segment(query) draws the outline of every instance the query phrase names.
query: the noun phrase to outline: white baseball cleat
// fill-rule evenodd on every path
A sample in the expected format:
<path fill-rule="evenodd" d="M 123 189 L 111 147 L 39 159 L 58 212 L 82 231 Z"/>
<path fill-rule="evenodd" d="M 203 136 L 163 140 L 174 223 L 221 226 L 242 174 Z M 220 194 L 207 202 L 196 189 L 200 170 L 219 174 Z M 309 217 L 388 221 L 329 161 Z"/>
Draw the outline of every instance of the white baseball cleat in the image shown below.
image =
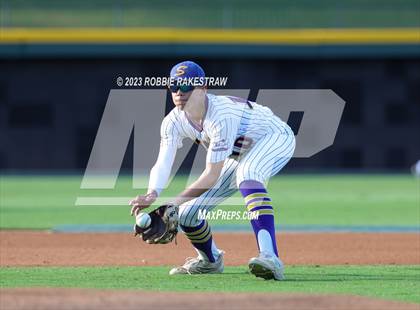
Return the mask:
<path fill-rule="evenodd" d="M 200 257 L 192 258 L 187 258 L 183 266 L 176 267 L 170 270 L 169 275 L 185 274 L 203 274 L 218 273 L 222 273 L 224 269 L 224 261 L 223 256 L 224 252 L 222 250 L 214 263 L 205 260 Z"/>
<path fill-rule="evenodd" d="M 258 257 L 251 258 L 248 263 L 250 272 L 256 276 L 256 277 L 260 277 L 268 280 L 270 279 L 281 280 L 285 279 L 283 274 L 284 268 L 283 264 L 279 258 L 273 254 L 266 252 L 261 252 Z"/>

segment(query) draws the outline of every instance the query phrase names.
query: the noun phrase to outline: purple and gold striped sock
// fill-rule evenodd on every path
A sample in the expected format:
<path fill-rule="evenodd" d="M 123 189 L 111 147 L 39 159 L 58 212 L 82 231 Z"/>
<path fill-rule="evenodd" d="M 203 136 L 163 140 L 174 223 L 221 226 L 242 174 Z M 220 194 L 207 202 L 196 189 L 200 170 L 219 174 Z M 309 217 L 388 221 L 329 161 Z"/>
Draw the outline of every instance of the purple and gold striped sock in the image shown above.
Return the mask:
<path fill-rule="evenodd" d="M 245 201 L 248 212 L 258 212 L 258 218 L 250 220 L 257 240 L 258 247 L 260 252 L 264 251 L 271 252 L 278 256 L 275 234 L 274 217 L 274 213 L 270 198 L 263 184 L 259 182 L 251 180 L 247 180 L 240 183 L 239 189 Z"/>
<path fill-rule="evenodd" d="M 200 254 L 205 255 L 209 262 L 215 262 L 215 258 L 213 254 L 212 246 L 213 240 L 211 231 L 207 221 L 203 220 L 198 226 L 194 227 L 190 227 L 179 225 L 184 232 L 186 236 L 191 242 L 194 247 L 198 250 Z"/>

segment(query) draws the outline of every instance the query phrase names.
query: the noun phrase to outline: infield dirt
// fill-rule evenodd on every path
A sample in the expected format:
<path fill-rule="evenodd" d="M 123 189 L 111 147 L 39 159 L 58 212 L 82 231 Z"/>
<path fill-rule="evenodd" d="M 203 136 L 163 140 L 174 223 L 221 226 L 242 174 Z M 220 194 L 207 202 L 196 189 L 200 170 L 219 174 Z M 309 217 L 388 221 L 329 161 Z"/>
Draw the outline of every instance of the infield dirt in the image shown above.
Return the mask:
<path fill-rule="evenodd" d="M 44 310 L 69 309 L 75 310 L 88 309 L 134 309 L 138 310 L 145 309 L 180 309 L 184 310 L 201 309 L 268 309 L 294 309 L 301 310 L 305 309 L 318 310 L 354 310 L 358 309 L 369 310 L 376 310 L 380 309 L 387 310 L 418 310 L 418 305 L 414 304 L 380 300 L 365 297 L 344 295 L 280 294 L 244 293 L 188 293 L 158 292 L 125 291 L 82 289 L 55 289 L 38 288 L 34 289 L 4 289 L 0 290 L 1 297 L 0 306 L 8 306 L 3 309 L 24 310 L 28 309 L 40 309 Z"/>
<path fill-rule="evenodd" d="M 127 233 L 91 233 L 87 234 L 71 233 L 53 233 L 42 231 L 0 231 L 0 266 L 99 266 L 176 265 L 184 262 L 185 257 L 197 255 L 187 240 L 181 233 L 177 238 L 178 244 L 158 245 L 149 245 Z M 280 233 L 277 237 L 281 257 L 286 265 L 352 265 L 401 264 L 413 265 L 420 264 L 420 235 L 413 233 L 296 233 Z M 255 256 L 257 252 L 255 238 L 252 234 L 232 233 L 217 233 L 213 235 L 219 247 L 226 251 L 225 258 L 226 265 L 245 265 L 251 257 Z"/>

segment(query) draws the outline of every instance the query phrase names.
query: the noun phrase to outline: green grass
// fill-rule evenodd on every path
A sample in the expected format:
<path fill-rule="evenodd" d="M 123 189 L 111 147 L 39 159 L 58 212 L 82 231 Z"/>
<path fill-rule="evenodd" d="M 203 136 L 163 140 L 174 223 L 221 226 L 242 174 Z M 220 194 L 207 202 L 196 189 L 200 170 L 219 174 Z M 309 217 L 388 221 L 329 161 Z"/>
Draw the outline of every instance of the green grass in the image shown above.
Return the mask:
<path fill-rule="evenodd" d="M 272 178 L 268 188 L 275 206 L 276 223 L 282 225 L 365 225 L 369 226 L 388 225 L 420 225 L 420 180 L 407 175 L 326 175 L 298 176 L 284 175 Z M 100 206 L 90 207 L 74 205 L 78 196 L 116 196 L 133 197 L 142 191 L 132 189 L 131 178 L 126 176 L 119 179 L 114 190 L 80 190 L 81 176 L 0 176 L 0 228 L 20 228 L 47 229 L 62 224 L 131 224 L 134 220 L 129 215 L 130 206 Z M 168 197 L 174 195 L 182 189 L 185 184 L 185 178 L 177 178 L 165 193 Z M 218 220 L 217 224 L 244 224 L 248 221 L 224 221 Z M 244 210 L 243 204 L 238 206 L 223 206 L 223 210 Z"/>
<path fill-rule="evenodd" d="M 226 267 L 224 275 L 202 275 L 170 277 L 168 273 L 169 267 L 69 267 L 64 268 L 60 267 L 49 268 L 45 267 L 6 267 L 0 268 L 0 287 L 5 288 L 28 287 L 69 287 L 111 289 L 133 289 L 163 291 L 202 291 L 225 292 L 290 292 L 351 294 L 403 301 L 420 303 L 420 268 L 416 266 L 333 266 L 324 267 L 306 266 L 291 266 L 286 269 L 286 280 L 281 282 L 267 281 L 260 279 L 248 274 L 245 266 L 239 267 Z"/>

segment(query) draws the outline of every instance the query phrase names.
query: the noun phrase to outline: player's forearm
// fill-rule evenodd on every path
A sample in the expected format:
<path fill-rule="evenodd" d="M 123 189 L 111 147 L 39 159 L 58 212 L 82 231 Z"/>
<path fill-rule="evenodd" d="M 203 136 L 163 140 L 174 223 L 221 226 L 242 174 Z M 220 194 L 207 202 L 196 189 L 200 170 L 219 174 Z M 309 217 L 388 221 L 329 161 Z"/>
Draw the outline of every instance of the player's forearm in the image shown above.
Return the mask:
<path fill-rule="evenodd" d="M 176 151 L 176 147 L 163 146 L 160 150 L 158 158 L 150 173 L 148 188 L 148 193 L 155 191 L 158 196 L 165 187 L 169 179 L 170 174 L 171 170 L 175 157 Z"/>
<path fill-rule="evenodd" d="M 146 195 L 150 195 L 154 197 L 155 198 L 156 198 L 160 195 L 159 194 L 155 189 L 151 188 L 149 188 L 146 193 Z"/>
<path fill-rule="evenodd" d="M 213 187 L 217 181 L 218 176 L 210 174 L 205 171 L 199 178 L 186 189 L 181 193 L 177 196 L 173 202 L 176 205 L 180 205 L 184 203 L 201 195 L 209 189 Z"/>
<path fill-rule="evenodd" d="M 158 196 L 164 187 L 168 180 L 170 171 L 166 170 L 163 166 L 160 165 L 159 166 L 157 162 L 154 167 L 151 169 L 149 179 L 147 194 L 154 192 L 156 193 L 156 196 Z"/>

